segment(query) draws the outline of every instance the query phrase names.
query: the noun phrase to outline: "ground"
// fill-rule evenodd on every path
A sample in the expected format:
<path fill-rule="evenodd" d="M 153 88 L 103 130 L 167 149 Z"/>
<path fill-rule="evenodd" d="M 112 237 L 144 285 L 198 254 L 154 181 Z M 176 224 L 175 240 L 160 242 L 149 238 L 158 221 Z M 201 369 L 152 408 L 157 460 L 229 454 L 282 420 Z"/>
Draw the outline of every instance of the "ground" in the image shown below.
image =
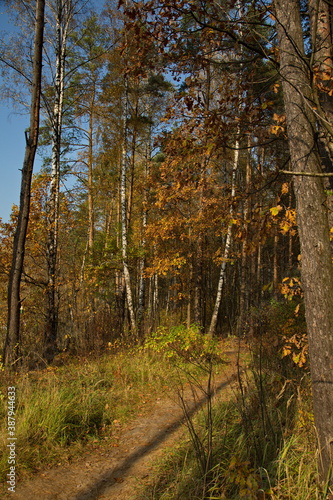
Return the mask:
<path fill-rule="evenodd" d="M 95 449 L 85 454 L 71 463 L 40 472 L 33 477 L 18 484 L 15 493 L 5 492 L 0 494 L 0 498 L 10 498 L 17 500 L 136 500 L 139 489 L 150 480 L 153 467 L 162 455 L 179 440 L 186 431 L 183 418 L 183 412 L 179 403 L 179 396 L 174 392 L 162 395 L 155 400 L 144 402 L 145 410 L 124 427 L 120 425 L 107 446 L 97 444 Z M 227 362 L 223 366 L 214 381 L 215 397 L 224 398 L 231 397 L 232 391 L 237 381 L 237 362 L 238 356 L 237 349 L 226 353 Z M 184 388 L 184 396 L 190 407 L 193 414 L 205 403 L 204 396 L 188 386 Z"/>

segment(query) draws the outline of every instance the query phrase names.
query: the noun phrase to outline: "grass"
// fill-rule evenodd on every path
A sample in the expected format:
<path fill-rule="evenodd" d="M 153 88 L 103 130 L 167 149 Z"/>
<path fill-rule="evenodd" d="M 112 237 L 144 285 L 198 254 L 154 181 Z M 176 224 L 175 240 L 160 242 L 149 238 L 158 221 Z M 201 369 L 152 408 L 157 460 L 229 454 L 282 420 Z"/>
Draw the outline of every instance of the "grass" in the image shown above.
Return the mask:
<path fill-rule="evenodd" d="M 317 483 L 316 440 L 311 409 L 309 384 L 307 376 L 285 385 L 282 381 L 278 382 L 276 375 L 267 371 L 259 382 L 254 372 L 244 384 L 245 391 L 243 397 L 239 392 L 232 400 L 216 402 L 213 408 L 213 447 L 212 466 L 205 478 L 198 462 L 192 440 L 186 437 L 176 449 L 171 450 L 155 468 L 151 482 L 137 493 L 138 500 L 181 500 L 187 498 L 195 500 L 323 500 L 325 496 Z M 195 419 L 194 426 L 204 442 L 207 431 L 204 418 L 199 415 Z"/>
<path fill-rule="evenodd" d="M 6 393 L 7 387 L 15 385 L 17 397 L 16 406 L 16 448 L 19 458 L 17 462 L 19 477 L 27 473 L 58 463 L 62 463 L 81 452 L 82 448 L 97 441 L 101 443 L 108 439 L 112 439 L 113 431 L 138 411 L 142 411 L 143 401 L 147 401 L 167 390 L 167 383 L 172 384 L 173 376 L 169 363 L 159 354 L 133 349 L 123 349 L 114 354 L 109 354 L 97 360 L 79 359 L 72 361 L 66 366 L 54 367 L 44 370 L 9 376 L 5 371 L 0 374 L 1 389 L 0 414 L 1 422 L 6 423 L 7 409 Z M 0 430 L 0 477 L 3 482 L 8 471 L 7 430 L 4 425 Z M 164 380 L 167 371 L 168 381 Z M 178 377 L 175 371 L 174 376 Z"/>
<path fill-rule="evenodd" d="M 210 409 L 209 420 L 204 410 L 199 412 L 192 421 L 192 437 L 179 442 L 155 468 L 153 476 L 137 495 L 138 500 L 218 500 L 324 500 L 324 495 L 317 484 L 316 443 L 311 406 L 309 376 L 286 358 L 268 356 L 261 359 L 266 346 L 260 340 L 260 349 L 253 353 L 252 370 L 243 375 L 242 388 L 227 401 L 218 398 Z M 76 359 L 65 366 L 15 375 L 15 381 L 5 372 L 0 373 L 1 391 L 5 396 L 8 386 L 16 385 L 17 395 L 16 422 L 16 448 L 19 454 L 18 476 L 59 463 L 65 462 L 91 445 L 109 443 L 117 427 L 142 409 L 143 401 L 151 401 L 169 388 L 175 389 L 181 383 L 180 374 L 184 376 L 184 381 L 200 384 L 200 374 L 207 373 L 220 346 L 208 344 L 206 354 L 196 352 L 202 343 L 194 327 L 185 332 L 180 328 L 159 333 L 148 342 L 149 349 L 122 349 L 98 359 Z M 4 481 L 8 470 L 6 441 L 8 429 L 2 428 L 0 432 L 1 443 L 0 476 Z M 205 473 L 198 455 L 198 449 L 209 455 L 209 469 Z M 3 423 L 6 417 L 6 397 L 0 400 L 0 418 Z M 176 366 L 174 354 L 180 358 L 180 371 Z"/>

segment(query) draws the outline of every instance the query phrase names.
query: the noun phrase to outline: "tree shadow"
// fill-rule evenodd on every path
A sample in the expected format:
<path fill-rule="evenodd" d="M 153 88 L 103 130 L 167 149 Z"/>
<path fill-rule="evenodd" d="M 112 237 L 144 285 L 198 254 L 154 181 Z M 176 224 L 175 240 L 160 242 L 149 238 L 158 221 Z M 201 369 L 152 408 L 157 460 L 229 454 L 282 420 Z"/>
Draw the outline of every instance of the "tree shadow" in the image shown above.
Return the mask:
<path fill-rule="evenodd" d="M 73 500 L 95 500 L 109 488 L 119 483 L 119 476 L 123 476 L 127 474 L 139 459 L 147 455 L 157 448 L 161 444 L 184 423 L 184 417 L 176 419 L 154 435 L 148 443 L 139 447 L 125 459 L 115 467 L 107 471 L 99 477 L 97 481 L 92 485 L 87 486 L 84 490 L 82 490 L 75 496 Z M 207 401 L 207 396 L 203 396 L 197 399 L 189 408 L 189 416 L 193 416 Z M 216 395 L 238 378 L 236 373 L 225 381 L 215 386 L 214 395 Z"/>

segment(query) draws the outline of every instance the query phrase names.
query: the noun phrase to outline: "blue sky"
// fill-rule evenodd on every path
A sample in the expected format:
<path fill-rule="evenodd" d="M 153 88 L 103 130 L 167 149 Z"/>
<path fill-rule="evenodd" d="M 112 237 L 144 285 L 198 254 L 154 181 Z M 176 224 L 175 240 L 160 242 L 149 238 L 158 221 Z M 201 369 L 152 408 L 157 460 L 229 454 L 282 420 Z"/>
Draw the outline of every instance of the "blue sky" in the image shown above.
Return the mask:
<path fill-rule="evenodd" d="M 19 200 L 21 177 L 21 170 L 23 163 L 25 148 L 25 142 L 24 131 L 29 125 L 29 116 L 24 117 L 14 114 L 12 108 L 0 102 L 0 180 L 0 217 L 3 222 L 8 222 L 13 204 L 18 204 Z"/>
<path fill-rule="evenodd" d="M 25 140 L 24 131 L 29 125 L 29 116 L 18 115 L 10 104 L 4 101 L 0 100 L 0 217 L 3 222 L 8 222 L 13 204 L 18 204 L 19 200 L 21 179 L 21 173 L 20 169 L 22 168 L 25 150 Z M 12 27 L 9 19 L 5 12 L 4 6 L 0 4 L 0 30 L 11 31 Z"/>
<path fill-rule="evenodd" d="M 8 102 L 3 101 L 0 97 L 0 217 L 3 222 L 8 222 L 13 204 L 18 204 L 19 200 L 21 179 L 21 169 L 23 164 L 25 149 L 25 137 L 24 132 L 29 126 L 29 115 L 19 115 Z M 16 29 L 6 13 L 5 7 L 1 0 L 0 1 L 0 31 L 12 32 Z M 92 0 L 92 5 L 100 11 L 103 4 L 103 0 Z M 37 154 L 34 169 L 35 174 L 41 161 Z"/>

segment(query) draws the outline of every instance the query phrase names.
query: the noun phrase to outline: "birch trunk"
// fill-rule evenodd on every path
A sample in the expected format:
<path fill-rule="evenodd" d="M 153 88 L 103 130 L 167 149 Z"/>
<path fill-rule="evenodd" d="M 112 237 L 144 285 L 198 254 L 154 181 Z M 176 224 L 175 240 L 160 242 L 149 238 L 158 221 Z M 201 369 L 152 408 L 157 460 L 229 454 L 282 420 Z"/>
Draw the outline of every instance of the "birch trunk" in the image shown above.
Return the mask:
<path fill-rule="evenodd" d="M 47 305 L 45 333 L 45 337 L 44 356 L 50 364 L 57 352 L 58 320 L 57 272 L 59 216 L 60 167 L 62 125 L 63 115 L 64 87 L 65 60 L 68 31 L 68 27 L 70 19 L 70 6 L 71 2 L 63 2 L 63 0 L 59 0 L 56 5 L 57 9 L 56 14 L 56 53 L 55 96 L 52 118 L 52 145 L 51 176 L 49 197 L 48 204 L 48 230 L 47 253 L 47 271 L 48 275 L 47 296 L 48 300 Z"/>
<path fill-rule="evenodd" d="M 126 297 L 130 320 L 131 331 L 133 335 L 137 335 L 137 329 L 131 287 L 131 282 L 128 264 L 128 240 L 126 192 L 127 155 L 127 125 L 128 103 L 128 81 L 126 76 L 125 78 L 124 112 L 123 121 L 123 141 L 121 163 L 120 193 L 121 215 L 121 225 L 122 247 L 123 270 L 126 292 Z"/>
<path fill-rule="evenodd" d="M 95 94 L 95 88 L 92 91 L 90 106 L 89 116 L 88 147 L 88 243 L 89 251 L 92 252 L 94 241 L 94 207 L 93 184 L 93 142 L 94 120 Z"/>
<path fill-rule="evenodd" d="M 216 296 L 215 303 L 212 315 L 210 326 L 208 331 L 208 335 L 212 336 L 215 334 L 218 316 L 219 311 L 222 299 L 223 286 L 225 281 L 227 263 L 230 253 L 232 237 L 232 220 L 234 212 L 233 201 L 235 197 L 236 177 L 236 173 L 238 168 L 239 158 L 239 127 L 237 133 L 237 137 L 235 143 L 235 148 L 232 172 L 231 191 L 230 214 L 230 221 L 228 226 L 225 244 L 224 251 L 221 264 Z"/>

